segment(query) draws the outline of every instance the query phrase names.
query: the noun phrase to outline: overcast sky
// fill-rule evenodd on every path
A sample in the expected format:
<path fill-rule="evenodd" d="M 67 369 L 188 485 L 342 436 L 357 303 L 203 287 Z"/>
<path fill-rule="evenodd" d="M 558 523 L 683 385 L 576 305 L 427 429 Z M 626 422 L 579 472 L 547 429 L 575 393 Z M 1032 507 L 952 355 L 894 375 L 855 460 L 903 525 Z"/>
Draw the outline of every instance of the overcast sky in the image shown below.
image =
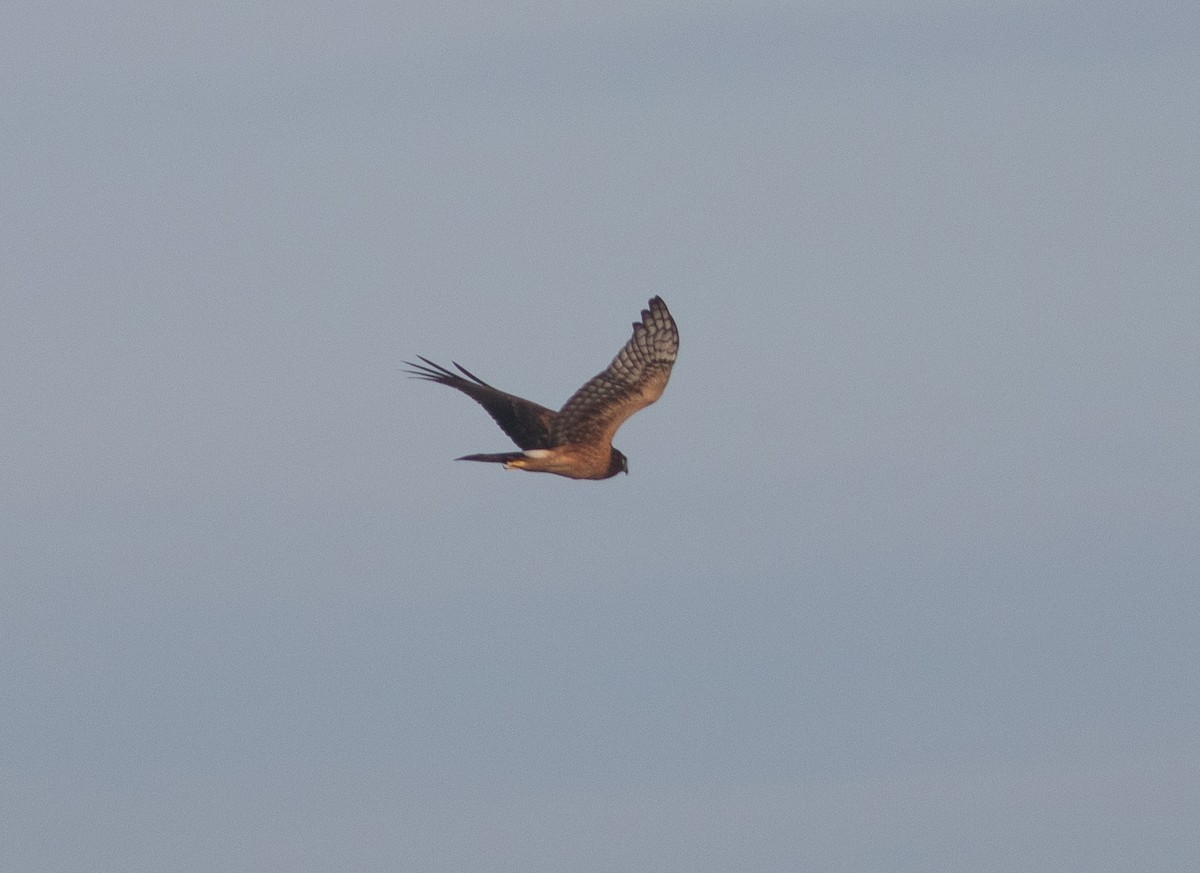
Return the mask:
<path fill-rule="evenodd" d="M 0 856 L 23 873 L 207 871 L 946 871 L 1200 870 L 1200 72 L 1200 7 L 1191 2 L 707 2 L 560 4 L 266 2 L 191 4 L 61 2 L 3 3 L 0 180 Z M 404 359 L 456 360 L 495 385 L 555 408 L 611 359 L 652 294 L 665 298 L 679 325 L 682 352 L 666 395 L 617 434 L 631 474 L 595 484 L 452 462 L 460 454 L 510 449 L 503 432 L 464 395 L 404 376 Z"/>

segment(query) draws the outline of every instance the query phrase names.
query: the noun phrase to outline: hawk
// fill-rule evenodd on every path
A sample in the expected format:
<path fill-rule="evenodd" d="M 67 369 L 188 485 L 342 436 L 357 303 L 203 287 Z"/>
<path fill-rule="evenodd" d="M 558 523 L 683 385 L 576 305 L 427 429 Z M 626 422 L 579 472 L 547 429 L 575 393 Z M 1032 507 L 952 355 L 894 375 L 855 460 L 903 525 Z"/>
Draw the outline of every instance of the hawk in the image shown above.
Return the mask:
<path fill-rule="evenodd" d="M 618 428 L 633 414 L 657 400 L 664 392 L 677 356 L 679 339 L 676 325 L 662 298 L 655 296 L 641 314 L 641 321 L 633 323 L 633 335 L 605 370 L 586 382 L 557 412 L 533 402 L 496 389 L 454 361 L 458 374 L 419 355 L 422 364 L 407 363 L 409 375 L 455 388 L 479 403 L 522 451 L 490 454 L 472 454 L 456 459 L 504 464 L 504 468 L 551 473 L 574 479 L 602 480 L 628 470 L 627 458 L 610 443 Z"/>

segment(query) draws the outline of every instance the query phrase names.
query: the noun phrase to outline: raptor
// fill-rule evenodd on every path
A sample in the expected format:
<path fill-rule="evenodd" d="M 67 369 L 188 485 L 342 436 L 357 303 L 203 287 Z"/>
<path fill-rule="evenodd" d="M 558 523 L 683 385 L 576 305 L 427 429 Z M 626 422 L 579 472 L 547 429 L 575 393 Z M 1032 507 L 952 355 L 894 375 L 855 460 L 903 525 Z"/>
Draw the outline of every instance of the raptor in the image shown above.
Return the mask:
<path fill-rule="evenodd" d="M 587 382 L 557 411 L 494 388 L 454 361 L 457 373 L 420 356 L 421 365 L 406 361 L 410 375 L 455 388 L 479 403 L 522 451 L 467 455 L 456 459 L 503 464 L 504 468 L 551 473 L 574 479 L 604 480 L 629 469 L 626 456 L 612 446 L 612 439 L 619 427 L 633 414 L 656 401 L 664 392 L 679 350 L 678 329 L 664 301 L 656 295 L 641 314 L 641 320 L 633 324 L 633 334 L 608 367 Z"/>

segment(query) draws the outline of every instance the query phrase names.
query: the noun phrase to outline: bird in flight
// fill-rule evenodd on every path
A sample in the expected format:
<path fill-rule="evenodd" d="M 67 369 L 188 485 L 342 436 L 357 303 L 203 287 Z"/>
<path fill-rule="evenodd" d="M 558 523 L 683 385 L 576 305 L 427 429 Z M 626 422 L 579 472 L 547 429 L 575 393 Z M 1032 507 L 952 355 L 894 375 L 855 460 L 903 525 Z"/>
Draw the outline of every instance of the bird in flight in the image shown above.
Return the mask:
<path fill-rule="evenodd" d="M 679 339 L 676 325 L 662 298 L 655 296 L 641 314 L 641 321 L 633 323 L 633 335 L 606 369 L 585 383 L 557 412 L 533 402 L 496 389 L 453 361 L 458 374 L 421 356 L 422 365 L 406 362 L 410 375 L 455 388 L 479 403 L 522 451 L 490 454 L 472 454 L 456 459 L 504 464 L 504 468 L 551 473 L 574 479 L 607 479 L 621 472 L 628 473 L 627 459 L 611 442 L 616 431 L 634 413 L 656 401 L 664 392 L 677 356 Z"/>

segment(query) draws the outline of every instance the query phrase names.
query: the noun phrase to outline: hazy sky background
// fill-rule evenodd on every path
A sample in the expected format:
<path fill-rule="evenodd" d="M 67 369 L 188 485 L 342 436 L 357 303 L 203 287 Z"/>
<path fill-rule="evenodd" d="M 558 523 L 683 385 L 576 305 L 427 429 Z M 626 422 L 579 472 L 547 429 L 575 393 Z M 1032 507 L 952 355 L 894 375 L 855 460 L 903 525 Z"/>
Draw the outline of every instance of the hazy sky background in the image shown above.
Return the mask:
<path fill-rule="evenodd" d="M 5 2 L 0 147 L 0 854 L 11 871 L 687 871 L 1192 871 L 1200 867 L 1200 136 L 1200 7 L 1193 2 L 461 3 L 87 3 Z M 554 407 L 608 362 L 651 295 L 663 295 L 681 327 L 681 355 L 667 394 L 617 435 L 631 475 L 589 484 L 451 461 L 464 452 L 507 450 L 507 439 L 467 397 L 402 375 L 403 359 L 457 360 L 494 384 Z"/>

